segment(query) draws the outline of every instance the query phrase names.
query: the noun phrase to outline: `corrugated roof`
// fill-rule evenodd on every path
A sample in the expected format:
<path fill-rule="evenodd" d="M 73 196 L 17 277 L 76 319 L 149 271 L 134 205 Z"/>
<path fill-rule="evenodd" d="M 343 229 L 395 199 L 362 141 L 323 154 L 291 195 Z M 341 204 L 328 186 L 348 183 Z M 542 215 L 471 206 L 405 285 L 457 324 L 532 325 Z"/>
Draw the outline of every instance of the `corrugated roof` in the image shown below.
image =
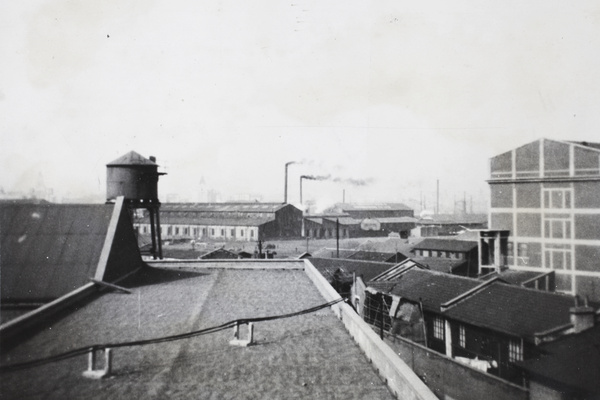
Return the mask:
<path fill-rule="evenodd" d="M 575 305 L 572 297 L 502 283 L 494 282 L 450 307 L 445 313 L 449 317 L 456 320 L 523 338 L 533 340 L 534 333 L 540 333 L 570 323 L 569 309 Z"/>
<path fill-rule="evenodd" d="M 331 281 L 334 273 L 339 269 L 350 275 L 354 273 L 362 278 L 364 282 L 370 281 L 374 277 L 391 268 L 395 264 L 389 263 L 351 260 L 345 259 L 321 258 L 315 258 L 313 257 L 308 259 L 327 280 Z"/>
<path fill-rule="evenodd" d="M 157 166 L 157 164 L 139 154 L 134 151 L 130 151 L 130 152 L 126 154 L 107 164 L 107 166 L 119 166 L 138 165 Z"/>
<path fill-rule="evenodd" d="M 426 238 L 414 246 L 413 249 L 426 250 L 450 251 L 459 252 L 467 252 L 472 250 L 478 247 L 478 243 L 464 240 L 441 239 L 433 238 Z"/>

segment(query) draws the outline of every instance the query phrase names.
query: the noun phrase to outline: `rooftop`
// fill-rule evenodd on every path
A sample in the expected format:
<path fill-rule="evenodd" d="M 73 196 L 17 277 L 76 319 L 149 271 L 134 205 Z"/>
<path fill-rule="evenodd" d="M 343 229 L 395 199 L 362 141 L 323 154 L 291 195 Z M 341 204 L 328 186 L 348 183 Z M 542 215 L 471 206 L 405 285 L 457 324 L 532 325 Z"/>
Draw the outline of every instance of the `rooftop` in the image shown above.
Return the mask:
<path fill-rule="evenodd" d="M 444 239 L 432 238 L 426 238 L 420 242 L 415 245 L 413 249 L 448 251 L 461 252 L 468 252 L 478 247 L 478 243 L 469 241 L 461 240 Z"/>
<path fill-rule="evenodd" d="M 335 314 L 327 308 L 315 313 L 254 324 L 256 345 L 245 348 L 229 346 L 233 333 L 229 330 L 182 340 L 137 347 L 114 348 L 113 378 L 100 381 L 84 379 L 80 375 L 86 368 L 86 355 L 25 370 L 4 373 L 0 382 L 0 394 L 7 397 L 33 398 L 41 395 L 47 399 L 82 398 L 265 398 L 390 399 L 394 398 Z M 156 263 L 155 267 L 142 270 L 121 284 L 132 290 L 132 294 L 109 292 L 69 314 L 45 322 L 46 326 L 14 348 L 4 349 L 0 357 L 3 364 L 28 360 L 33 355 L 43 357 L 80 347 L 96 344 L 148 339 L 216 326 L 235 319 L 268 316 L 291 313 L 327 302 L 302 269 L 227 269 L 221 264 L 215 269 L 194 269 L 192 263 L 177 263 L 178 269 L 163 268 L 166 264 Z"/>
<path fill-rule="evenodd" d="M 362 277 L 363 281 L 368 282 L 376 276 L 393 267 L 394 264 L 390 263 L 367 261 L 331 258 L 315 258 L 313 257 L 308 259 L 323 276 L 329 281 L 331 281 L 335 272 L 340 269 L 349 274 L 355 273 L 358 276 Z"/>
<path fill-rule="evenodd" d="M 424 308 L 439 313 L 442 304 L 478 286 L 482 283 L 475 279 L 426 270 L 423 270 L 417 267 L 412 267 L 390 281 L 383 283 L 378 281 L 374 282 L 369 282 L 369 285 L 414 302 L 422 302 Z M 405 263 L 410 263 L 410 261 L 405 261 Z"/>
<path fill-rule="evenodd" d="M 262 213 L 275 212 L 287 206 L 295 207 L 291 205 L 283 203 L 253 203 L 248 203 L 163 203 L 162 208 L 163 211 L 175 211 L 216 212 L 238 212 L 251 213 L 255 212 Z"/>
<path fill-rule="evenodd" d="M 541 291 L 497 282 L 494 282 L 460 301 L 445 311 L 445 315 L 456 320 L 501 332 L 530 340 L 534 340 L 534 334 L 542 332 L 571 323 L 569 309 L 574 306 L 573 297 L 559 294 Z"/>

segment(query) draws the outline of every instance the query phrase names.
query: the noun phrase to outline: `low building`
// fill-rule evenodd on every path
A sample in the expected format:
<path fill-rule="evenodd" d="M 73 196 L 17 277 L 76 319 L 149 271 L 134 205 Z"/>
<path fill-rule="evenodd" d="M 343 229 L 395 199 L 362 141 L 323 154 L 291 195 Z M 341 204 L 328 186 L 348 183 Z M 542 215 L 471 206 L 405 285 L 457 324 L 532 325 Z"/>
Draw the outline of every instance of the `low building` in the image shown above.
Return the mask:
<path fill-rule="evenodd" d="M 478 242 L 474 241 L 457 240 L 433 238 L 426 238 L 415 245 L 412 250 L 415 255 L 415 259 L 434 267 L 433 269 L 458 275 L 469 276 L 473 277 L 478 275 L 479 271 L 478 264 L 479 259 L 478 254 Z"/>
<path fill-rule="evenodd" d="M 302 232 L 302 211 L 290 204 L 274 203 L 166 203 L 161 206 L 160 216 L 161 220 L 162 238 L 166 240 L 185 238 L 201 241 L 206 240 L 229 241 L 253 241 L 286 238 L 300 237 Z M 146 214 L 135 220 L 135 226 L 140 235 L 146 235 L 150 233 L 150 221 Z"/>
<path fill-rule="evenodd" d="M 487 214 L 472 214 L 462 213 L 460 214 L 441 214 L 431 215 L 417 220 L 415 228 L 411 231 L 411 236 L 416 237 L 454 236 L 470 230 L 484 229 L 488 227 Z"/>
<path fill-rule="evenodd" d="M 595 307 L 578 304 L 574 297 L 531 289 L 502 282 L 499 277 L 483 282 L 475 279 L 438 273 L 424 269 L 416 262 L 409 259 L 376 277 L 368 283 L 363 316 L 377 331 L 381 329 L 389 334 L 408 339 L 445 355 L 448 359 L 467 364 L 520 386 L 527 385 L 523 370 L 529 360 L 544 358 L 548 344 L 568 339 L 595 326 L 599 313 Z M 563 368 L 577 368 L 579 364 L 573 360 L 571 364 Z M 452 373 L 452 364 L 446 363 L 447 373 Z M 593 343 L 589 343 L 588 351 L 592 351 Z M 543 392 L 535 389 L 538 396 Z M 536 375 L 529 369 L 530 376 Z"/>
<path fill-rule="evenodd" d="M 414 211 L 404 204 L 389 204 L 359 205 L 344 203 L 340 203 L 321 214 L 306 215 L 304 219 L 304 235 L 313 238 L 329 238 L 336 237 L 345 238 L 380 237 L 396 234 L 402 238 L 407 238 L 414 227 L 417 220 L 414 217 Z"/>

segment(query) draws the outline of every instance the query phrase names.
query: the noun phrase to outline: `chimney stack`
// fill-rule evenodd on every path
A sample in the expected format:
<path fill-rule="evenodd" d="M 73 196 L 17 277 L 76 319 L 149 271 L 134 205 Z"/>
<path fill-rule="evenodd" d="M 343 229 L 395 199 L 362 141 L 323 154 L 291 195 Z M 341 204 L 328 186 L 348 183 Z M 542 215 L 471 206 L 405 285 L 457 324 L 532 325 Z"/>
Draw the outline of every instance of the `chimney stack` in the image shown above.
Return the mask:
<path fill-rule="evenodd" d="M 570 309 L 570 320 L 574 327 L 574 333 L 579 333 L 593 327 L 595 322 L 595 312 L 594 308 L 589 306 L 587 298 L 588 297 L 584 298 L 584 304 L 579 306 L 579 297 L 575 295 L 575 306 Z"/>

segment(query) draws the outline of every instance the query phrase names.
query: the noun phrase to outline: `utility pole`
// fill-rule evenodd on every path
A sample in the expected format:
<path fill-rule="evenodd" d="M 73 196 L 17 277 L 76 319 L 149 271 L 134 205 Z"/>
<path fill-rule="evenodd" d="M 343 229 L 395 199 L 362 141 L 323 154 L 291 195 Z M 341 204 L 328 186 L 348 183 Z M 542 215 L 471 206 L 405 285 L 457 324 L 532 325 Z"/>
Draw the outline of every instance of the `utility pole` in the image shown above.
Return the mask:
<path fill-rule="evenodd" d="M 336 243 L 337 257 L 339 260 L 339 218 L 336 218 Z"/>

